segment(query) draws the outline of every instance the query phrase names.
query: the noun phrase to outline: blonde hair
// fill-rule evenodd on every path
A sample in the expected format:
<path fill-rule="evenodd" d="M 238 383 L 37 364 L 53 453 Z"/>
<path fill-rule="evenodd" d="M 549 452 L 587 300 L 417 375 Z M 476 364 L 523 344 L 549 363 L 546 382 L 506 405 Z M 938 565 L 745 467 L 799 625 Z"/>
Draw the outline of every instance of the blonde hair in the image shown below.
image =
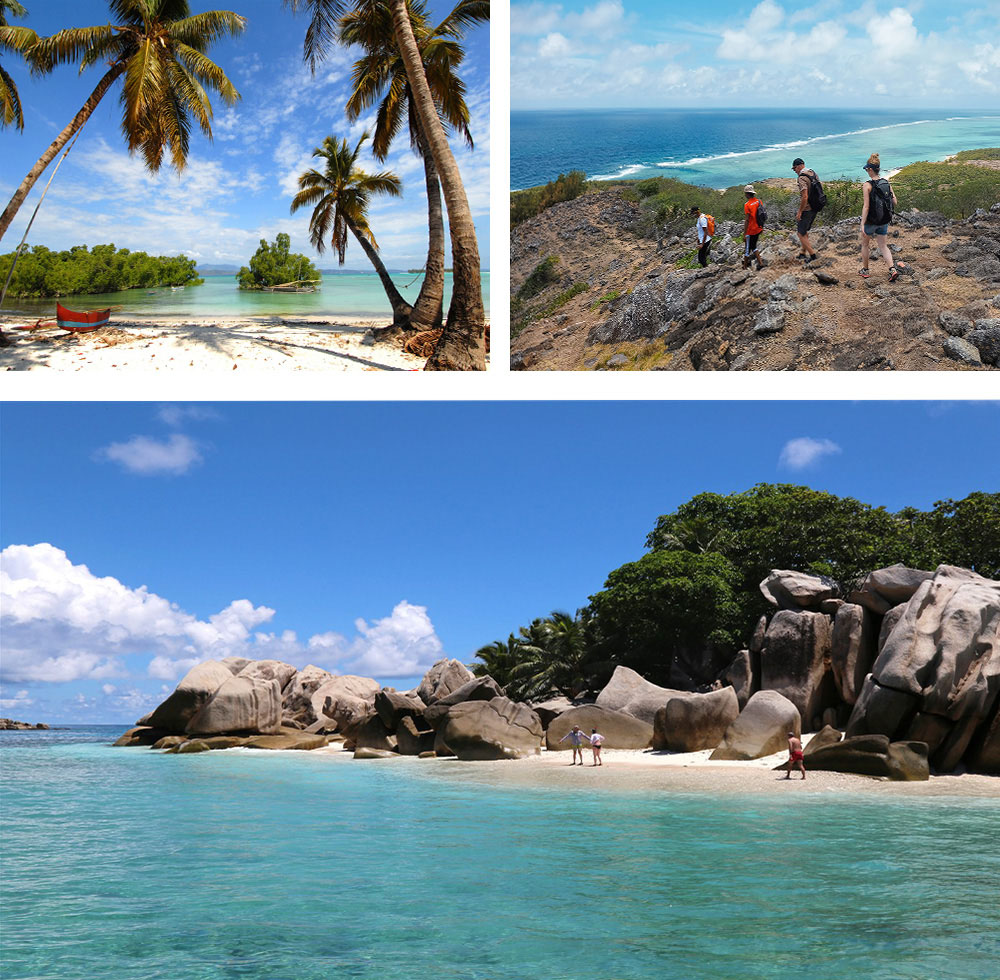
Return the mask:
<path fill-rule="evenodd" d="M 875 170 L 876 172 L 880 170 L 880 159 L 879 154 L 874 153 L 869 156 L 868 162 L 868 166 Z"/>

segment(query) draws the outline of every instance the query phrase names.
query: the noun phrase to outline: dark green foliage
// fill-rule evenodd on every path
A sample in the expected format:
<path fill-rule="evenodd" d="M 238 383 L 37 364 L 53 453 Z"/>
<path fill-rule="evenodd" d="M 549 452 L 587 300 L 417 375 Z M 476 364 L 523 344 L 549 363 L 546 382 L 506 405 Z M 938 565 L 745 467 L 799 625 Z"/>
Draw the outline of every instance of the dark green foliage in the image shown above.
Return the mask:
<path fill-rule="evenodd" d="M 95 246 L 91 251 L 84 245 L 76 246 L 68 251 L 54 252 L 42 246 L 26 248 L 18 259 L 8 292 L 8 298 L 40 298 L 102 293 L 159 286 L 198 285 L 204 281 L 198 277 L 194 260 L 184 256 L 155 257 L 141 251 L 117 250 L 113 244 Z M 15 253 L 0 255 L 0 284 L 6 280 Z"/>
<path fill-rule="evenodd" d="M 289 252 L 290 238 L 286 233 L 279 233 L 272 244 L 261 238 L 259 248 L 251 259 L 249 267 L 241 267 L 236 276 L 241 289 L 259 289 L 302 280 L 317 280 L 321 278 L 319 272 L 305 255 Z"/>
<path fill-rule="evenodd" d="M 522 301 L 530 299 L 537 295 L 550 285 L 558 281 L 559 276 L 556 268 L 559 262 L 559 256 L 551 255 L 545 258 L 533 269 L 517 292 L 516 297 Z"/>
<path fill-rule="evenodd" d="M 572 200 L 585 193 L 588 187 L 584 171 L 572 171 L 567 174 L 560 174 L 557 179 L 545 185 L 511 193 L 511 211 L 510 222 L 512 226 L 537 215 L 547 208 L 557 203 Z"/>
<path fill-rule="evenodd" d="M 890 181 L 899 201 L 899 210 L 907 210 L 914 207 L 923 211 L 936 211 L 953 218 L 966 218 L 978 208 L 988 208 L 1000 200 L 1000 171 L 966 164 L 953 164 L 918 162 L 904 168 Z"/>
<path fill-rule="evenodd" d="M 973 492 L 961 500 L 939 500 L 929 512 L 910 507 L 895 513 L 855 500 L 796 485 L 760 484 L 741 494 L 702 493 L 657 520 L 646 541 L 648 554 L 609 573 L 604 587 L 576 617 L 585 647 L 574 662 L 586 664 L 591 685 L 610 675 L 614 665 L 625 664 L 658 683 L 669 685 L 711 681 L 749 637 L 760 614 L 768 608 L 758 586 L 773 567 L 832 576 L 846 592 L 859 586 L 867 572 L 896 563 L 931 570 L 944 563 L 967 567 L 989 578 L 1000 578 L 1000 493 Z M 508 640 L 479 651 L 497 680 L 497 670 L 516 680 L 526 675 L 541 677 L 547 648 L 543 641 L 545 620 L 538 620 Z M 517 667 L 522 661 L 534 664 L 530 671 Z"/>
<path fill-rule="evenodd" d="M 954 158 L 956 161 L 961 162 L 972 160 L 1000 160 L 1000 148 L 985 148 L 963 151 L 957 153 Z"/>

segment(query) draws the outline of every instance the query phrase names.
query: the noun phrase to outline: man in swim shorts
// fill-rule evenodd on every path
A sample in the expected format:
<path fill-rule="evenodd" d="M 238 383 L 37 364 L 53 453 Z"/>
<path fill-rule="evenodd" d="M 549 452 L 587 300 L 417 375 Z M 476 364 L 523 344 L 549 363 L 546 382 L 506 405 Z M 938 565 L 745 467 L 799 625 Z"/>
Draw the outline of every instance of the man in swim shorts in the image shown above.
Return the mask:
<path fill-rule="evenodd" d="M 800 739 L 796 736 L 794 732 L 787 732 L 790 759 L 787 764 L 786 779 L 790 779 L 792 767 L 796 765 L 802 774 L 803 781 L 806 777 L 804 765 L 804 756 Z"/>
<path fill-rule="evenodd" d="M 560 742 L 570 739 L 573 752 L 573 760 L 570 765 L 575 765 L 577 760 L 577 754 L 579 754 L 579 764 L 584 766 L 583 753 L 583 745 L 585 741 L 588 741 L 587 737 L 578 725 L 574 725 L 571 731 L 561 738 Z"/>
<path fill-rule="evenodd" d="M 596 728 L 593 728 L 589 739 L 593 754 L 594 761 L 593 766 L 599 766 L 603 764 L 601 758 L 601 747 L 605 737 L 599 733 Z"/>
<path fill-rule="evenodd" d="M 796 230 L 802 249 L 802 257 L 807 265 L 816 259 L 816 253 L 811 244 L 808 233 L 811 228 L 817 213 L 809 207 L 809 192 L 811 184 L 811 178 L 816 176 L 814 171 L 805 169 L 803 158 L 796 158 L 793 162 L 792 169 L 796 173 L 800 199 L 796 219 L 797 223 Z"/>

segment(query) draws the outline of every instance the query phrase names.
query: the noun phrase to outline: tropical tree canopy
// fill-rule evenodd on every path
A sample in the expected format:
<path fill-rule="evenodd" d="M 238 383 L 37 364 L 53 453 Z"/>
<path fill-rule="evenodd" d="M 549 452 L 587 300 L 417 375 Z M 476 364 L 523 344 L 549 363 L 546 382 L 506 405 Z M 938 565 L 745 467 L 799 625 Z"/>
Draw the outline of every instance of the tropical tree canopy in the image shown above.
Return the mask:
<path fill-rule="evenodd" d="M 249 266 L 241 267 L 236 276 L 240 289 L 259 289 L 302 280 L 319 280 L 322 276 L 306 255 L 290 252 L 290 235 L 279 232 L 274 243 L 268 243 L 265 239 L 261 239 L 258 249 L 250 260 Z"/>
<path fill-rule="evenodd" d="M 0 0 L 0 52 L 9 52 L 23 56 L 27 55 L 39 39 L 37 34 L 28 28 L 9 25 L 6 17 L 24 17 L 28 11 L 16 0 Z M 14 124 L 18 129 L 23 130 L 23 112 L 17 88 L 8 72 L 0 64 L 0 128 Z"/>
<path fill-rule="evenodd" d="M 368 209 L 370 198 L 375 194 L 401 195 L 401 183 L 398 177 L 386 171 L 370 175 L 356 165 L 361 148 L 370 136 L 366 130 L 352 151 L 347 141 L 331 137 L 325 138 L 322 146 L 315 148 L 312 155 L 325 161 L 323 172 L 312 169 L 299 176 L 299 190 L 291 204 L 291 212 L 310 205 L 314 208 L 310 221 L 310 242 L 322 254 L 328 237 L 338 256 L 340 265 L 344 265 L 348 230 L 366 238 L 373 248 L 379 247 L 368 224 Z"/>

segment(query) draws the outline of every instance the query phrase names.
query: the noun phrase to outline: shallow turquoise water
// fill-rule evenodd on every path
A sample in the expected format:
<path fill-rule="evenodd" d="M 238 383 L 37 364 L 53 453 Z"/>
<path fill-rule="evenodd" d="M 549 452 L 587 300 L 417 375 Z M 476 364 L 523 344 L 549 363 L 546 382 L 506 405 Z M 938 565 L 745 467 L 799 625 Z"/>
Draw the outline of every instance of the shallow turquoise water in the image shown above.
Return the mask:
<path fill-rule="evenodd" d="M 265 293 L 238 289 L 232 275 L 206 276 L 204 284 L 180 289 L 161 288 L 67 297 L 65 302 L 71 309 L 86 310 L 118 305 L 124 308 L 122 316 L 253 316 L 268 315 L 341 316 L 345 318 L 379 317 L 391 315 L 391 309 L 380 281 L 374 273 L 340 273 L 325 276 L 320 289 L 313 293 Z M 4 312 L 14 309 L 38 315 L 54 315 L 55 299 L 35 300 L 10 299 L 4 303 Z M 414 302 L 419 294 L 423 275 L 398 273 L 391 276 L 404 299 Z M 485 310 L 489 313 L 489 272 L 481 275 Z M 445 312 L 451 297 L 452 274 L 445 273 Z"/>
<path fill-rule="evenodd" d="M 998 817 L 996 800 L 899 800 L 829 797 L 580 794 L 486 788 L 453 778 L 429 777 L 418 761 L 342 764 L 304 753 L 216 753 L 181 757 L 106 745 L 119 728 L 81 733 L 0 733 L 3 786 L 3 975 L 6 979 L 323 980 L 334 978 L 562 978 L 572 980 L 630 980 L 634 978 L 997 978 L 1000 952 Z"/>

